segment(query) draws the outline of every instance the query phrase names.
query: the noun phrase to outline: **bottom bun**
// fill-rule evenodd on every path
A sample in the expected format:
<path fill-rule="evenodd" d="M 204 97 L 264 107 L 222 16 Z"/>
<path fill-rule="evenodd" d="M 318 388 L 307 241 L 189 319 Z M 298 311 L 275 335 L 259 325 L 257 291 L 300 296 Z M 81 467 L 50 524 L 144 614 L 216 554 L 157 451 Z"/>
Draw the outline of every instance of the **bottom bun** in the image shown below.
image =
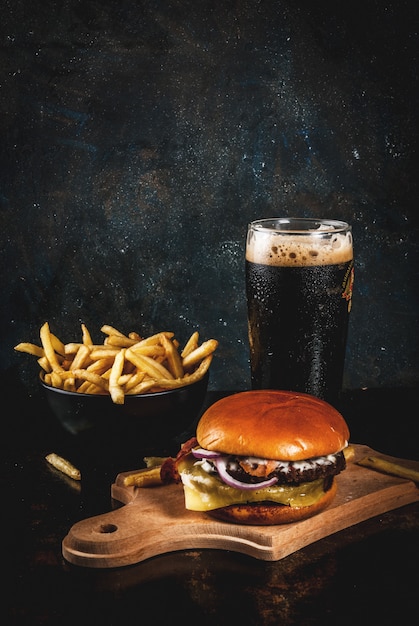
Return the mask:
<path fill-rule="evenodd" d="M 334 480 L 329 490 L 315 503 L 309 506 L 292 507 L 290 506 L 266 502 L 258 504 L 242 504 L 232 505 L 208 511 L 210 516 L 226 522 L 248 525 L 276 525 L 290 523 L 306 519 L 311 517 L 323 511 L 332 501 L 336 495 L 337 487 L 336 481 Z"/>

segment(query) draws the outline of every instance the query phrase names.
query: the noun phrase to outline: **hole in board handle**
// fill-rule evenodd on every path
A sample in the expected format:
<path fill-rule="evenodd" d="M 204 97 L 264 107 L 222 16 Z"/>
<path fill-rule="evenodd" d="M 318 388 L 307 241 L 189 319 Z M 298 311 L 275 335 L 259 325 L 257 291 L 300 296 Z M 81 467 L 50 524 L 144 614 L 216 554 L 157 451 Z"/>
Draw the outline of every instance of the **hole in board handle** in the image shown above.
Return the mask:
<path fill-rule="evenodd" d="M 116 532 L 118 530 L 118 526 L 117 526 L 114 524 L 109 523 L 107 524 L 103 524 L 98 528 L 98 532 L 100 533 L 104 533 L 104 534 Z"/>

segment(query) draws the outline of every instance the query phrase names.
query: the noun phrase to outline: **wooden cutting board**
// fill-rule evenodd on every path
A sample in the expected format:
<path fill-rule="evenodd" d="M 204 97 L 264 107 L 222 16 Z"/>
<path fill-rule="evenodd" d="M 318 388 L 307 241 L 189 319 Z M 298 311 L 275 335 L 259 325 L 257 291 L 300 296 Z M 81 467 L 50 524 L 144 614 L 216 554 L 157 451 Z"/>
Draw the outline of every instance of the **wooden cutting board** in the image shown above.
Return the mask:
<path fill-rule="evenodd" d="M 324 511 L 309 519 L 290 524 L 274 526 L 248 526 L 225 523 L 214 519 L 204 513 L 188 511 L 184 508 L 183 485 L 173 485 L 144 488 L 123 487 L 123 477 L 134 472 L 125 472 L 118 475 L 111 489 L 111 497 L 124 505 L 108 513 L 89 518 L 74 524 L 62 543 L 62 552 L 65 559 L 75 565 L 96 568 L 110 568 L 135 564 L 154 556 L 180 550 L 210 548 L 240 552 L 262 560 L 271 561 L 279 560 L 300 549 L 331 534 L 385 512 L 419 500 L 419 489 L 414 482 L 381 473 L 353 463 L 368 454 L 396 461 L 419 469 L 419 462 L 405 461 L 380 454 L 363 445 L 354 444 L 355 452 L 354 462 L 350 462 L 346 470 L 337 477 L 338 491 L 334 502 Z"/>

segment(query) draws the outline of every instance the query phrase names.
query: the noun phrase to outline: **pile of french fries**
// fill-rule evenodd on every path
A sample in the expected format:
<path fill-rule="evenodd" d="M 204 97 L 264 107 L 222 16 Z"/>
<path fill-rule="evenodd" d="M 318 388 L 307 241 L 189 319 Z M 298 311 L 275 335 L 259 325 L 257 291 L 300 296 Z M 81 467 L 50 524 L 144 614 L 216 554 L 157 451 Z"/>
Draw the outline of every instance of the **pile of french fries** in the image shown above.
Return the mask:
<path fill-rule="evenodd" d="M 209 368 L 218 344 L 218 340 L 210 339 L 199 344 L 199 333 L 195 330 L 181 350 L 173 332 L 160 332 L 145 338 L 133 331 L 127 335 L 108 325 L 102 326 L 101 331 L 106 335 L 103 344 L 94 344 L 89 331 L 85 324 L 81 324 L 82 337 L 80 342 L 64 344 L 50 329 L 48 322 L 44 322 L 40 330 L 41 347 L 32 343 L 22 342 L 15 346 L 15 350 L 36 356 L 41 370 L 41 379 L 50 386 L 70 391 L 91 394 L 109 394 L 115 404 L 123 404 L 127 395 L 132 395 L 178 388 L 195 383 L 205 375 Z"/>

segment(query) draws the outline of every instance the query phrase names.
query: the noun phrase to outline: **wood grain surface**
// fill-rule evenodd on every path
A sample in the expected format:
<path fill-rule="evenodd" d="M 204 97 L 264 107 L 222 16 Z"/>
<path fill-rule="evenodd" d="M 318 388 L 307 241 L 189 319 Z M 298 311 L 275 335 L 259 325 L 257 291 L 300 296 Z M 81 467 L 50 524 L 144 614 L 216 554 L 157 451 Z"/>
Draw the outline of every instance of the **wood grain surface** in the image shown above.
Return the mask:
<path fill-rule="evenodd" d="M 112 498 L 123 505 L 115 510 L 77 522 L 70 529 L 62 543 L 62 552 L 65 559 L 75 565 L 94 568 L 110 568 L 135 564 L 155 556 L 180 550 L 208 548 L 240 552 L 262 560 L 275 561 L 327 536 L 385 512 L 419 500 L 419 490 L 414 482 L 385 474 L 360 466 L 355 463 L 363 457 L 371 454 L 388 459 L 393 458 L 374 451 L 365 445 L 354 444 L 355 456 L 345 471 L 337 477 L 338 489 L 336 498 L 326 510 L 311 518 L 295 523 L 276 526 L 245 526 L 217 521 L 204 513 L 187 511 L 184 506 L 183 489 L 181 485 L 160 486 L 140 489 L 123 486 L 123 477 L 133 472 L 125 472 L 118 475 L 111 489 Z M 413 467 L 419 469 L 419 462 L 392 459 Z"/>

